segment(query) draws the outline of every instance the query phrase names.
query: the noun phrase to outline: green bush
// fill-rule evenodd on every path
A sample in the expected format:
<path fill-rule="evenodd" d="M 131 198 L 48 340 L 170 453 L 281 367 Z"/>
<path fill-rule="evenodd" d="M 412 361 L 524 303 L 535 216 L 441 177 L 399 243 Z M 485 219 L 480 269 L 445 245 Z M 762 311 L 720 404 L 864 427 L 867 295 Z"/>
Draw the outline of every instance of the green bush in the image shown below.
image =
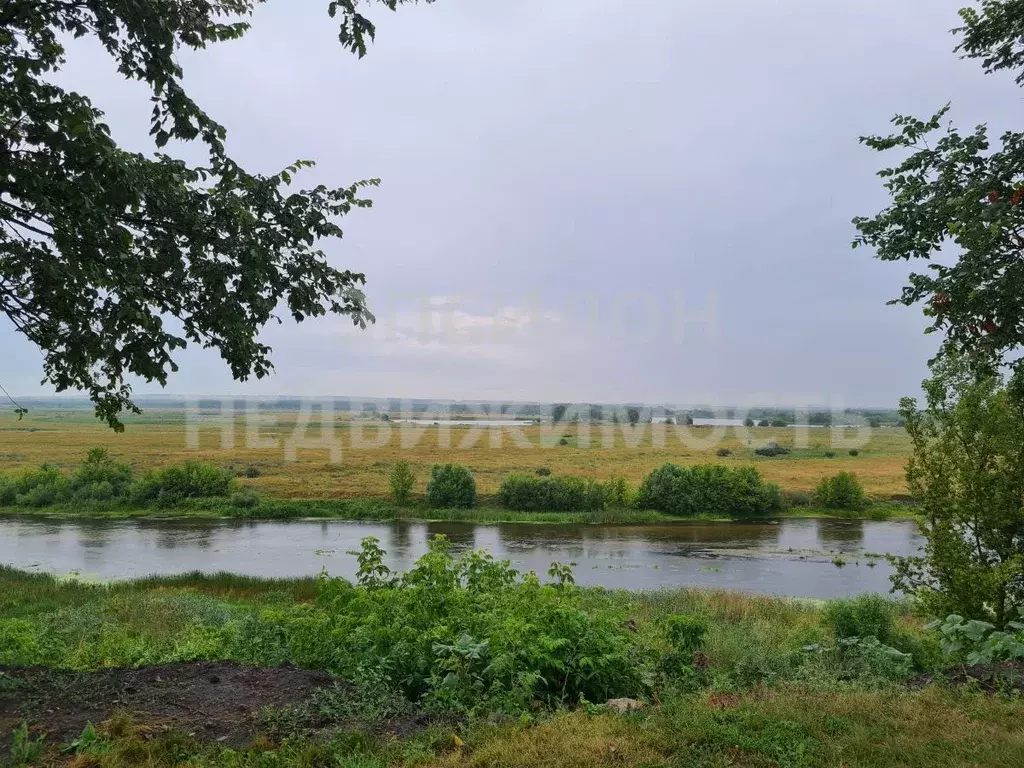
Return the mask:
<path fill-rule="evenodd" d="M 71 501 L 108 501 L 127 497 L 130 493 L 133 480 L 132 468 L 129 464 L 114 460 L 104 448 L 92 448 L 83 462 L 72 475 L 68 484 L 68 494 Z"/>
<path fill-rule="evenodd" d="M 509 475 L 504 479 L 497 495 L 499 503 L 507 509 L 518 511 L 591 511 L 603 509 L 606 502 L 604 489 L 597 482 L 576 477 L 541 477 L 526 475 Z"/>
<path fill-rule="evenodd" d="M 231 506 L 240 510 L 250 510 L 260 505 L 261 499 L 259 492 L 252 488 L 243 488 L 233 492 L 228 500 Z"/>
<path fill-rule="evenodd" d="M 810 493 L 803 491 L 787 491 L 782 494 L 784 507 L 790 508 L 795 507 L 806 507 L 811 506 L 812 498 Z"/>
<path fill-rule="evenodd" d="M 715 454 L 719 457 L 727 457 L 732 455 L 732 451 L 727 448 L 718 448 Z"/>
<path fill-rule="evenodd" d="M 764 483 L 758 470 L 752 467 L 727 467 L 719 464 L 688 467 L 668 463 L 650 473 L 642 483 L 637 504 L 639 508 L 656 510 L 675 515 L 690 517 L 704 514 L 718 516 L 740 517 L 762 515 L 778 511 L 782 508 L 781 492 L 777 485 Z"/>
<path fill-rule="evenodd" d="M 544 477 L 552 475 L 552 470 L 547 467 L 540 467 L 535 470 L 536 475 Z"/>
<path fill-rule="evenodd" d="M 790 450 L 780 445 L 776 442 L 771 442 L 766 445 L 755 449 L 754 453 L 759 456 L 768 457 L 774 457 L 789 454 Z"/>
<path fill-rule="evenodd" d="M 405 460 L 400 460 L 393 466 L 389 475 L 389 484 L 393 500 L 396 504 L 403 505 L 407 504 L 410 498 L 413 487 L 415 483 L 415 474 L 409 462 Z"/>
<path fill-rule="evenodd" d="M 615 477 L 604 484 L 605 506 L 615 509 L 629 509 L 636 506 L 637 492 L 625 478 Z"/>
<path fill-rule="evenodd" d="M 823 478 L 818 485 L 814 495 L 816 503 L 828 509 L 860 510 L 869 505 L 862 485 L 856 475 L 850 472 L 841 472 L 831 477 Z"/>
<path fill-rule="evenodd" d="M 350 680 L 372 679 L 400 688 L 409 699 L 422 701 L 427 708 L 460 711 L 496 709 L 520 711 L 536 700 L 553 704 L 578 702 L 581 696 L 594 702 L 643 692 L 642 670 L 631 654 L 634 641 L 621 610 L 608 606 L 601 611 L 584 610 L 583 592 L 570 583 L 542 584 L 533 573 L 521 577 L 505 562 L 498 562 L 485 553 L 473 552 L 455 561 L 448 553 L 448 542 L 439 537 L 411 571 L 397 578 L 385 570 L 367 574 L 358 587 L 342 580 L 324 579 L 317 601 L 318 614 L 298 617 L 291 630 L 295 637 L 286 644 L 299 649 L 308 636 L 311 657 L 294 661 L 312 667 L 329 666 Z M 367 541 L 362 552 L 376 547 L 376 541 Z M 375 561 L 379 553 L 371 552 L 366 562 Z"/>
<path fill-rule="evenodd" d="M 865 594 L 853 598 L 832 600 L 827 603 L 822 614 L 823 623 L 831 629 L 839 639 L 858 637 L 862 638 L 873 637 L 884 643 L 889 643 L 893 638 L 893 604 L 881 595 Z"/>
<path fill-rule="evenodd" d="M 133 500 L 137 503 L 164 506 L 179 504 L 186 499 L 201 498 L 228 497 L 235 488 L 235 480 L 232 474 L 209 463 L 194 461 L 186 461 L 182 464 L 151 472 L 137 480 L 132 490 Z"/>
<path fill-rule="evenodd" d="M 427 487 L 427 501 L 430 506 L 437 508 L 473 508 L 476 503 L 476 484 L 472 474 L 467 467 L 457 464 L 433 465 Z"/>
<path fill-rule="evenodd" d="M 41 507 L 57 503 L 65 497 L 67 490 L 67 481 L 58 468 L 52 465 L 44 463 L 37 469 L 26 469 L 15 475 L 5 477 L 0 484 L 0 504 L 7 506 L 22 506 Z"/>

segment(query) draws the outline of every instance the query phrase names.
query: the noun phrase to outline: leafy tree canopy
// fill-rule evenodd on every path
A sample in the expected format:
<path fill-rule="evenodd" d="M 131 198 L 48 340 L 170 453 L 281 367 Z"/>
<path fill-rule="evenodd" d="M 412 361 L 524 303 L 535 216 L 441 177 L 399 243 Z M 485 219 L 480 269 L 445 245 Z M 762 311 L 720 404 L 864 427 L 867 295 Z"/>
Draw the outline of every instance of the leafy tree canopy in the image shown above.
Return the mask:
<path fill-rule="evenodd" d="M 853 246 L 871 246 L 882 261 L 921 260 L 929 262 L 926 270 L 913 273 L 895 304 L 925 304 L 925 314 L 933 319 L 928 332 L 944 332 L 943 352 L 957 351 L 967 354 L 974 364 L 988 369 L 1006 360 L 1024 340 L 1024 132 L 1008 131 L 993 141 L 985 124 L 965 133 L 945 121 L 948 105 L 928 120 L 900 115 L 892 119 L 897 131 L 889 136 L 862 137 L 861 142 L 878 151 L 905 150 L 904 160 L 880 172 L 893 202 L 877 216 L 854 219 L 859 234 Z M 961 10 L 963 25 L 953 31 L 961 37 L 956 50 L 965 58 L 979 59 L 987 73 L 1003 70 L 1016 71 L 1016 82 L 1024 86 L 1024 0 L 982 0 L 979 7 Z M 943 264 L 934 258 L 944 252 Z"/>
<path fill-rule="evenodd" d="M 329 312 L 347 316 L 360 328 L 373 321 L 360 289 L 364 275 L 329 266 L 321 241 L 343 236 L 337 220 L 355 207 L 369 207 L 362 191 L 378 180 L 361 181 L 344 187 L 293 188 L 293 176 L 312 163 L 300 160 L 272 176 L 248 173 L 226 154 L 226 130 L 187 95 L 176 53 L 242 37 L 257 0 L 5 0 L 0 6 L 0 307 L 18 331 L 42 349 L 44 377 L 59 390 L 87 390 L 99 416 L 120 431 L 119 413 L 137 409 L 131 399 L 130 375 L 164 384 L 176 367 L 172 354 L 190 342 L 218 351 L 237 380 L 265 376 L 271 371 L 270 348 L 258 341 L 259 332 L 283 306 L 297 322 Z M 52 75 L 65 64 L 65 43 L 88 35 L 100 42 L 125 78 L 148 84 L 152 94 L 151 132 L 157 151 L 151 156 L 121 150 L 89 97 L 54 85 Z M 336 0 L 326 10 L 338 23 L 341 46 L 362 58 L 374 36 L 374 25 L 359 12 L 359 0 Z M 202 143 L 209 159 L 196 168 L 160 150 L 172 140 Z M 378 0 L 389 9 L 413 0 Z"/>
<path fill-rule="evenodd" d="M 907 467 L 908 487 L 921 504 L 920 525 L 926 540 L 921 556 L 895 558 L 894 588 L 918 595 L 926 609 L 940 617 L 954 613 L 1004 626 L 1024 603 L 1024 441 L 1024 372 L 1018 371 L 1006 385 L 998 375 L 981 375 L 957 355 L 947 355 L 933 365 L 933 377 L 924 383 L 926 407 L 922 412 L 913 398 L 904 398 L 900 404 L 914 448 Z"/>

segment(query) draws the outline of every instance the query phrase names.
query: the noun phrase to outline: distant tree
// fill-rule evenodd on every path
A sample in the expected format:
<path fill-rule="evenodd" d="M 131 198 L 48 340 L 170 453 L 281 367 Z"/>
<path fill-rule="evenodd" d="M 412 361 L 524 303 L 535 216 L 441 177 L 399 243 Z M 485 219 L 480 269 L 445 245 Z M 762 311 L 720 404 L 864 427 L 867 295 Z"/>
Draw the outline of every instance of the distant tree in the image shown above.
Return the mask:
<path fill-rule="evenodd" d="M 664 422 L 667 425 L 674 425 L 675 423 L 674 418 L 670 416 L 666 416 Z"/>
<path fill-rule="evenodd" d="M 744 419 L 744 426 L 748 428 L 751 428 L 755 426 L 754 418 L 748 417 Z"/>
<path fill-rule="evenodd" d="M 828 412 L 816 412 L 809 414 L 807 420 L 808 424 L 814 426 L 831 426 L 833 421 L 832 413 Z"/>
<path fill-rule="evenodd" d="M 683 419 L 685 425 L 690 426 L 694 425 L 694 419 L 692 415 L 687 414 Z"/>
<path fill-rule="evenodd" d="M 400 460 L 393 466 L 389 476 L 389 484 L 394 501 L 401 506 L 408 503 L 415 482 L 416 476 L 411 464 L 405 460 Z"/>
<path fill-rule="evenodd" d="M 789 426 L 789 425 L 785 418 L 777 417 L 772 419 L 769 426 L 776 428 L 784 428 Z"/>
<path fill-rule="evenodd" d="M 261 378 L 271 372 L 270 349 L 258 339 L 262 328 L 280 312 L 298 321 L 331 313 L 345 315 L 360 328 L 373 321 L 360 288 L 364 275 L 331 267 L 320 243 L 343 235 L 337 221 L 354 208 L 371 205 L 361 194 L 375 179 L 340 187 L 294 188 L 293 177 L 312 163 L 300 160 L 273 175 L 250 174 L 226 154 L 226 131 L 186 93 L 178 54 L 183 47 L 197 49 L 243 36 L 256 0 L 4 0 L 0 9 L 0 308 L 16 329 L 43 352 L 43 376 L 59 390 L 80 389 L 89 393 L 99 417 L 119 431 L 122 410 L 135 411 L 130 378 L 163 383 L 175 368 L 174 353 L 191 343 L 217 350 L 236 379 Z M 103 115 L 86 96 L 60 86 L 67 42 L 88 36 L 111 57 L 122 75 L 147 87 L 153 103 L 151 133 L 157 152 L 151 155 L 127 151 L 116 143 Z M 340 18 L 340 44 L 361 57 L 375 34 L 373 24 L 356 10 L 357 0 L 336 0 L 328 5 L 329 15 Z M 160 151 L 171 142 L 196 142 L 206 159 L 196 167 Z M 382 0 L 392 10 L 405 0 Z"/>
<path fill-rule="evenodd" d="M 877 216 L 853 219 L 859 233 L 853 246 L 869 246 L 882 261 L 928 260 L 927 269 L 912 273 L 900 297 L 891 302 L 909 306 L 921 303 L 932 324 L 927 332 L 942 332 L 945 337 L 940 353 L 961 352 L 974 364 L 994 371 L 1001 360 L 1024 343 L 1024 159 L 1024 132 L 1009 130 L 993 141 L 983 123 L 965 134 L 945 122 L 949 104 L 927 120 L 898 115 L 892 121 L 897 131 L 891 135 L 862 137 L 861 142 L 878 151 L 901 150 L 901 161 L 879 172 L 893 202 Z M 962 37 L 955 48 L 964 58 L 980 59 L 985 73 L 1012 70 L 1019 85 L 1024 85 L 1024 0 L 981 0 L 980 7 L 960 10 L 963 25 L 953 31 Z"/>
<path fill-rule="evenodd" d="M 552 409 L 552 423 L 559 423 L 563 421 L 569 406 L 566 404 L 555 404 Z"/>
<path fill-rule="evenodd" d="M 761 419 L 758 423 L 759 428 L 760 427 L 770 427 L 771 423 L 769 419 L 765 418 L 766 419 Z"/>
<path fill-rule="evenodd" d="M 989 620 L 1001 628 L 1024 606 L 1024 440 L 1024 373 L 1017 372 L 1006 387 L 997 375 L 977 375 L 964 360 L 951 355 L 934 364 L 933 377 L 924 383 L 926 409 L 922 412 L 913 398 L 903 398 L 900 409 L 914 446 L 907 468 L 907 480 L 912 494 L 921 504 L 919 521 L 925 543 L 922 556 L 895 558 L 894 589 L 917 594 L 928 611 L 940 617 L 955 613 L 974 619 Z"/>
<path fill-rule="evenodd" d="M 868 418 L 868 423 L 869 427 L 873 428 L 877 428 L 881 427 L 882 423 L 881 417 L 873 416 Z"/>
<path fill-rule="evenodd" d="M 641 415 L 641 411 L 637 408 L 633 407 L 629 407 L 626 411 L 627 418 L 630 424 L 633 425 L 637 424 L 639 422 Z"/>

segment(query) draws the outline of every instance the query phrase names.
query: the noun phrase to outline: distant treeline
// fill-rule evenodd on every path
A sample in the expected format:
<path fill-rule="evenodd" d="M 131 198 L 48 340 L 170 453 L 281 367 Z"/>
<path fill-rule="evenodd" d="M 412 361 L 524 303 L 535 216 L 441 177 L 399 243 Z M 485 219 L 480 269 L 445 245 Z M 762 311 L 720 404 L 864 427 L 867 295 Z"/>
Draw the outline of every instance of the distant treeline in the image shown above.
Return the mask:
<path fill-rule="evenodd" d="M 536 403 L 432 400 L 387 398 L 375 399 L 349 397 L 323 398 L 270 398 L 253 401 L 243 398 L 218 398 L 212 397 L 188 398 L 176 396 L 142 397 L 135 399 L 142 409 L 181 410 L 191 406 L 208 413 L 228 409 L 241 414 L 254 405 L 261 411 L 295 412 L 314 404 L 320 407 L 327 404 L 337 412 L 398 415 L 413 414 L 449 415 L 455 417 L 543 419 L 557 422 L 604 421 L 646 422 L 670 420 L 684 425 L 693 419 L 751 419 L 755 425 L 765 421 L 773 425 L 804 423 L 816 426 L 830 426 L 837 417 L 825 408 L 810 409 L 799 422 L 793 408 L 757 407 L 746 409 L 735 406 L 728 407 L 648 405 L 637 403 L 613 404 L 583 403 Z M 902 426 L 903 421 L 898 411 L 881 409 L 845 409 L 836 423 L 881 426 Z M 90 410 L 94 407 L 86 398 L 23 398 L 19 400 L 30 410 Z"/>

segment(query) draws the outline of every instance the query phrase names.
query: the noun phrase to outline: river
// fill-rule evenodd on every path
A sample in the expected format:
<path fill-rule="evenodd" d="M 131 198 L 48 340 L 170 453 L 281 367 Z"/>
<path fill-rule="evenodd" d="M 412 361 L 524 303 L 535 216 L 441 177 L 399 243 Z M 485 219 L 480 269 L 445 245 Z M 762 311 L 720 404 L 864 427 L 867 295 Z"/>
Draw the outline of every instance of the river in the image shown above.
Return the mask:
<path fill-rule="evenodd" d="M 695 586 L 802 597 L 829 598 L 867 592 L 888 593 L 890 568 L 877 554 L 911 555 L 921 543 L 913 522 L 794 519 L 771 523 L 737 523 L 625 526 L 559 526 L 551 525 L 325 521 L 249 522 L 225 520 L 75 520 L 0 518 L 0 562 L 31 571 L 45 571 L 106 580 L 193 571 L 227 571 L 258 576 L 291 577 L 318 573 L 325 567 L 329 573 L 352 578 L 357 564 L 350 553 L 364 536 L 376 536 L 388 553 L 387 562 L 392 569 L 406 570 L 425 552 L 429 538 L 442 533 L 450 539 L 456 552 L 484 548 L 500 559 L 510 559 L 517 568 L 545 574 L 551 562 L 576 563 L 575 574 L 579 584 L 632 589 L 648 589 Z"/>

